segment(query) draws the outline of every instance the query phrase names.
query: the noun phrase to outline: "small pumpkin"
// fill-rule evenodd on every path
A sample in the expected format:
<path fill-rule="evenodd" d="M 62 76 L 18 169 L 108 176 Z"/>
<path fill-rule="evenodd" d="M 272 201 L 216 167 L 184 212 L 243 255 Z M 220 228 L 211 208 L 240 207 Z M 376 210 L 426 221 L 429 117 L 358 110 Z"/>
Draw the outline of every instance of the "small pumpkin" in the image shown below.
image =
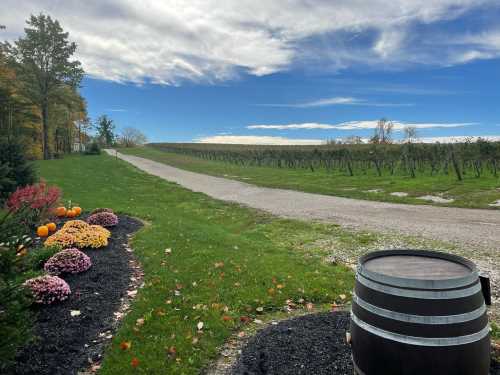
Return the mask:
<path fill-rule="evenodd" d="M 61 206 L 56 208 L 56 214 L 58 217 L 62 217 L 66 216 L 67 212 L 67 209 L 63 206 Z"/>
<path fill-rule="evenodd" d="M 50 232 L 52 232 L 56 231 L 57 227 L 55 223 L 51 222 L 45 225 L 47 226 L 47 227 Z"/>
<path fill-rule="evenodd" d="M 75 211 L 77 217 L 78 216 L 81 214 L 82 210 L 82 208 L 78 206 L 76 206 L 71 209 L 74 211 Z"/>
<path fill-rule="evenodd" d="M 67 209 L 66 216 L 66 217 L 70 218 L 74 218 L 76 216 L 76 212 L 72 209 L 68 210 Z"/>
<path fill-rule="evenodd" d="M 46 225 L 42 225 L 37 228 L 37 235 L 40 237 L 47 237 L 49 233 L 49 229 Z"/>

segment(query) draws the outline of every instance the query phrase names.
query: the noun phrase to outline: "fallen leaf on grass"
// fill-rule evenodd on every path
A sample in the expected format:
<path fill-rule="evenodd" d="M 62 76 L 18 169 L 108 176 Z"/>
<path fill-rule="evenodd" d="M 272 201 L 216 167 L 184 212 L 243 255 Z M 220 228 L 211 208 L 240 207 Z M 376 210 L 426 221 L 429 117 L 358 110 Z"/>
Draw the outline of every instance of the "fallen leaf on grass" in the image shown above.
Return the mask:
<path fill-rule="evenodd" d="M 224 315 L 222 318 L 222 320 L 228 322 L 226 321 L 231 321 L 232 319 L 232 317 L 227 315 Z"/>
<path fill-rule="evenodd" d="M 204 323 L 200 321 L 199 323 L 198 321 L 197 327 L 200 332 L 203 328 L 204 326 Z"/>
<path fill-rule="evenodd" d="M 251 319 L 247 316 L 241 316 L 240 318 L 240 322 L 244 323 L 245 324 L 249 322 L 250 322 Z"/>
<path fill-rule="evenodd" d="M 141 326 L 144 325 L 145 320 L 143 319 L 145 318 L 140 318 L 136 320 L 136 324 L 137 326 Z"/>
<path fill-rule="evenodd" d="M 215 268 L 220 268 L 224 267 L 224 262 L 216 262 L 214 265 Z"/>
<path fill-rule="evenodd" d="M 171 248 L 167 248 L 166 250 L 165 248 L 165 253 L 166 255 L 170 255 L 172 253 L 172 249 Z"/>
<path fill-rule="evenodd" d="M 70 313 L 71 316 L 74 317 L 81 315 L 81 311 L 79 310 L 71 310 Z"/>
<path fill-rule="evenodd" d="M 175 358 L 177 354 L 177 351 L 175 346 L 172 346 L 167 349 L 167 351 L 168 355 L 172 358 Z"/>
<path fill-rule="evenodd" d="M 306 304 L 306 308 L 308 311 L 312 311 L 314 308 L 314 304 L 312 303 L 308 303 Z"/>
<path fill-rule="evenodd" d="M 130 349 L 132 344 L 131 343 L 130 341 L 124 341 L 120 343 L 120 349 L 126 351 L 124 350 L 128 350 Z"/>
<path fill-rule="evenodd" d="M 139 366 L 140 362 L 138 358 L 136 357 L 134 357 L 131 361 L 131 365 L 133 368 L 137 368 Z"/>
<path fill-rule="evenodd" d="M 264 309 L 263 307 L 257 307 L 256 310 L 258 313 L 263 313 Z"/>

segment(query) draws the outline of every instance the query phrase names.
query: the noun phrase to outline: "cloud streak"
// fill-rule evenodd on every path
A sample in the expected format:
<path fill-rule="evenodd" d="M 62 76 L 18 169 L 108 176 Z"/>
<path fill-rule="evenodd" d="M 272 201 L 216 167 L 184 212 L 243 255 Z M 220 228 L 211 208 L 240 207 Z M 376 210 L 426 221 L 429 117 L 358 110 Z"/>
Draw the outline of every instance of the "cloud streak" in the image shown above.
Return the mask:
<path fill-rule="evenodd" d="M 386 103 L 372 102 L 362 99 L 351 97 L 333 97 L 329 98 L 325 98 L 312 101 L 305 102 L 299 103 L 293 103 L 259 104 L 259 106 L 276 107 L 304 108 L 310 108 L 341 105 L 360 106 L 390 107 L 403 107 L 412 106 L 415 104 L 409 103 Z"/>
<path fill-rule="evenodd" d="M 59 20 L 79 46 L 78 55 L 88 73 L 97 78 L 121 82 L 172 84 L 182 84 L 185 80 L 210 83 L 233 79 L 243 74 L 261 76 L 296 68 L 334 70 L 355 66 L 396 67 L 417 64 L 444 66 L 463 63 L 477 59 L 496 58 L 500 56 L 499 38 L 492 21 L 485 20 L 473 36 L 460 31 L 447 31 L 446 25 L 474 11 L 492 14 L 499 11 L 498 0 L 436 0 L 423 2 L 419 0 L 373 0 L 369 2 L 338 0 L 280 0 L 268 1 L 240 0 L 236 1 L 196 0 L 185 2 L 145 0 L 62 1 L 44 0 L 2 0 L 2 7 L 7 30 L 1 34 L 12 40 L 22 34 L 25 19 L 32 13 L 46 12 Z"/>
<path fill-rule="evenodd" d="M 326 140 L 316 139 L 295 139 L 283 137 L 266 136 L 248 135 L 245 136 L 241 135 L 217 135 L 215 136 L 211 136 L 199 138 L 194 140 L 195 142 L 200 143 L 229 144 L 239 144 L 262 145 L 317 145 L 326 143 Z"/>
<path fill-rule="evenodd" d="M 305 130 L 317 129 L 330 130 L 357 130 L 376 129 L 379 120 L 367 120 L 365 121 L 352 121 L 335 124 L 312 123 L 290 124 L 256 124 L 247 126 L 247 129 L 290 130 L 302 129 Z M 415 123 L 396 121 L 392 121 L 393 127 L 394 130 L 399 131 L 407 127 L 414 127 L 418 129 L 449 128 L 457 128 L 476 125 L 480 124 L 475 122 L 463 123 Z"/>

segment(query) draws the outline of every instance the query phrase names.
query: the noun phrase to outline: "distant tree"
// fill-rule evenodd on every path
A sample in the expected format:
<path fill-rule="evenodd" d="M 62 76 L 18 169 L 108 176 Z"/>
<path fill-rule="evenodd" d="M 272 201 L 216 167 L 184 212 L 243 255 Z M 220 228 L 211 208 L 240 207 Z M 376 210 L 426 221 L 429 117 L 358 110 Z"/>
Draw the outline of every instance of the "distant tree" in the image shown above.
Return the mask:
<path fill-rule="evenodd" d="M 147 142 L 147 137 L 139 130 L 135 128 L 131 127 L 124 128 L 119 139 L 120 144 L 124 146 L 125 147 L 132 147 L 140 145 L 142 145 Z"/>
<path fill-rule="evenodd" d="M 11 55 L 17 63 L 20 78 L 23 82 L 28 97 L 40 108 L 42 116 L 42 146 L 44 159 L 50 158 L 49 141 L 49 106 L 62 88 L 69 86 L 76 89 L 82 80 L 84 72 L 79 61 L 71 59 L 77 48 L 76 43 L 68 41 L 68 33 L 64 32 L 58 21 L 44 14 L 36 16 L 32 15 L 27 22 L 28 26 L 25 30 L 25 36 L 17 40 L 14 47 L 10 49 Z"/>
<path fill-rule="evenodd" d="M 414 142 L 418 139 L 418 135 L 416 127 L 412 126 L 406 126 L 403 130 L 404 138 L 405 142 L 410 143 Z"/>
<path fill-rule="evenodd" d="M 97 121 L 96 128 L 101 145 L 102 144 L 106 146 L 111 146 L 114 144 L 116 137 L 115 130 L 115 126 L 112 119 L 108 118 L 107 115 L 101 115 Z"/>
<path fill-rule="evenodd" d="M 393 127 L 394 127 L 392 122 L 384 118 L 383 118 L 378 121 L 377 125 L 374 130 L 374 134 L 371 139 L 371 143 L 376 144 L 387 144 L 392 142 L 391 136 L 392 138 Z"/>

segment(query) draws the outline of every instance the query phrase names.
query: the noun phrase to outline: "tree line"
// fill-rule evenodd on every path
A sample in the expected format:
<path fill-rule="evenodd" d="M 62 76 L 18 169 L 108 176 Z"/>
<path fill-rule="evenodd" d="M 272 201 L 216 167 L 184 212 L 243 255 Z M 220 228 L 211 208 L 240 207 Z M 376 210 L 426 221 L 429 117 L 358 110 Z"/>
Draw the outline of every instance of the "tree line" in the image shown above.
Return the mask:
<path fill-rule="evenodd" d="M 135 128 L 125 128 L 122 136 L 118 136 L 112 119 L 105 115 L 101 116 L 93 123 L 89 118 L 87 112 L 87 103 L 79 92 L 84 73 L 81 62 L 74 58 L 77 47 L 76 43 L 69 40 L 69 34 L 63 30 L 59 22 L 44 14 L 29 16 L 24 35 L 13 43 L 0 42 L 0 141 L 10 143 L 21 143 L 28 159 L 47 159 L 75 151 L 82 151 L 84 146 L 92 142 L 106 146 L 110 146 L 122 141 L 127 145 L 145 142 L 145 136 Z M 6 28 L 0 25 L 0 33 Z"/>
<path fill-rule="evenodd" d="M 332 143 L 314 146 L 279 146 L 188 143 L 184 144 L 170 143 L 154 143 L 149 146 L 168 152 L 188 155 L 208 160 L 247 166 L 299 169 L 307 169 L 313 172 L 319 170 L 345 174 L 351 176 L 373 174 L 380 176 L 405 175 L 414 178 L 425 175 L 430 176 L 454 174 L 459 181 L 466 176 L 482 177 L 491 176 L 498 177 L 500 162 L 500 142 L 492 142 L 482 139 L 475 141 L 469 140 L 459 143 L 444 144 L 440 143 L 428 144 L 409 141 L 399 144 L 391 143 L 387 142 L 375 142 L 367 144 L 348 144 Z"/>

